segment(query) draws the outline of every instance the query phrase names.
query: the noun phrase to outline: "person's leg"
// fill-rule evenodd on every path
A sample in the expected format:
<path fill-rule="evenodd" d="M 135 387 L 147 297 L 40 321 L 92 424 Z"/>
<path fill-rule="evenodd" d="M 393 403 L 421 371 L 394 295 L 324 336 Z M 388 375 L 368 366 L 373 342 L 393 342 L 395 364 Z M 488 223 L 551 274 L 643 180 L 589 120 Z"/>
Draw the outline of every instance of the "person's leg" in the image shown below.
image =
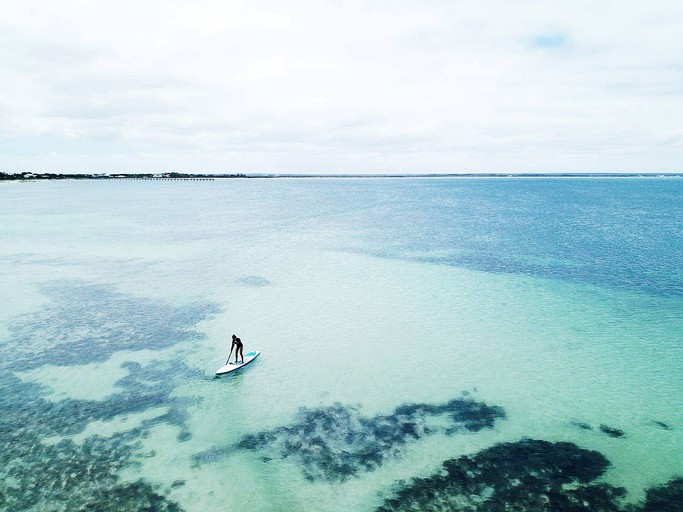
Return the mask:
<path fill-rule="evenodd" d="M 240 361 L 243 362 L 244 362 L 243 347 L 244 346 L 240 347 Z"/>

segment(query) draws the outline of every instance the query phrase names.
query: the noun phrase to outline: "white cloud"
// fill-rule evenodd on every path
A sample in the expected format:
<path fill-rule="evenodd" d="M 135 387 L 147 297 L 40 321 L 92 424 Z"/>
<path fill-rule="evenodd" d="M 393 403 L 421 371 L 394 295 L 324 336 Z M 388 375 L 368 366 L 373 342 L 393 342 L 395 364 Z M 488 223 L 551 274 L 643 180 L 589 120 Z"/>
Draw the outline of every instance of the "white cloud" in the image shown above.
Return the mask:
<path fill-rule="evenodd" d="M 0 8 L 0 152 L 3 170 L 107 171 L 112 170 L 199 170 L 259 172 L 534 171 L 605 171 L 680 170 L 683 131 L 679 128 L 683 107 L 683 6 L 673 1 L 548 2 L 540 0 L 344 2 L 116 1 L 63 0 L 59 2 L 28 0 Z"/>

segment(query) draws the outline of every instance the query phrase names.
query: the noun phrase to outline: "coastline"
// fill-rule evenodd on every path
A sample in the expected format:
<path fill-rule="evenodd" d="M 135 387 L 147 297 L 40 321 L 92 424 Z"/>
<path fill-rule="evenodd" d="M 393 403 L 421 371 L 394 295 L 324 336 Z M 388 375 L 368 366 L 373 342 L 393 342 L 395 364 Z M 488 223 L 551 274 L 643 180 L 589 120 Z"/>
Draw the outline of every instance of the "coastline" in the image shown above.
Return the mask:
<path fill-rule="evenodd" d="M 362 174 L 348 173 L 320 174 L 268 173 L 222 173 L 218 174 L 198 173 L 121 173 L 109 174 L 105 173 L 89 174 L 35 173 L 28 172 L 16 173 L 10 173 L 0 172 L 0 181 L 96 180 L 134 180 L 157 181 L 213 181 L 217 179 L 231 179 L 235 178 L 256 179 L 290 178 L 301 179 L 367 179 L 436 178 L 440 179 L 447 178 L 679 178 L 683 177 L 683 172 L 657 172 L 623 173 L 595 172 L 591 173 L 423 173 L 382 173 Z"/>

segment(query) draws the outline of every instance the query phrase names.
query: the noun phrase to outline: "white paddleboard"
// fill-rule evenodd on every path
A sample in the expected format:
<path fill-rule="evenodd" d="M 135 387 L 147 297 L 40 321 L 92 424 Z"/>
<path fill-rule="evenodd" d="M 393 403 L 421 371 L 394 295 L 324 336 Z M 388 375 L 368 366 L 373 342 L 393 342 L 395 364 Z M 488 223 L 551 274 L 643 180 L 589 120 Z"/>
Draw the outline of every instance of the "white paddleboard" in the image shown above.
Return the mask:
<path fill-rule="evenodd" d="M 244 355 L 243 362 L 237 363 L 230 363 L 216 370 L 215 375 L 224 375 L 237 370 L 245 366 L 254 360 L 260 353 L 260 351 L 251 351 Z"/>

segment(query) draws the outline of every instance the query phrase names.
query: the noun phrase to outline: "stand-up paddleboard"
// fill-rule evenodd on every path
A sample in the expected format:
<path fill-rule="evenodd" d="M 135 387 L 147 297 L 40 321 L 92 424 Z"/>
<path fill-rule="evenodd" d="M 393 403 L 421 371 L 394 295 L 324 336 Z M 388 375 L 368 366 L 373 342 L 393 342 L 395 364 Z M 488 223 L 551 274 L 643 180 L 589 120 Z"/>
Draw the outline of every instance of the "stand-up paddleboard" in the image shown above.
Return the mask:
<path fill-rule="evenodd" d="M 251 351 L 244 355 L 243 362 L 237 363 L 230 363 L 216 370 L 215 375 L 224 375 L 240 369 L 248 364 L 254 360 L 260 353 L 260 351 Z"/>

